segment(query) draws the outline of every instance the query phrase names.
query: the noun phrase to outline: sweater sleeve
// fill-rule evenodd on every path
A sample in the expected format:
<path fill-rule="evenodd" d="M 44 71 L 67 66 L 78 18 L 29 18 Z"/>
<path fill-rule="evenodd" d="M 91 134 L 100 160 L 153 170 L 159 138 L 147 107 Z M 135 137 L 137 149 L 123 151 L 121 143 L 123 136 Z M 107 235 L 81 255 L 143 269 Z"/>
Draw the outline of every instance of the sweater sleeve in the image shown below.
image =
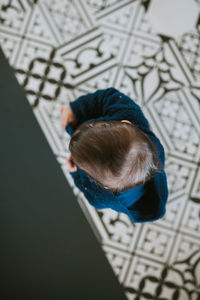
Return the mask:
<path fill-rule="evenodd" d="M 165 173 L 164 171 L 160 173 L 156 173 L 155 177 L 153 178 L 148 182 L 147 182 L 145 194 L 137 201 L 134 204 L 127 208 L 129 212 L 129 214 L 136 223 L 150 222 L 155 221 L 161 218 L 165 215 L 166 211 L 166 205 L 168 197 L 168 193 L 167 178 Z"/>
<path fill-rule="evenodd" d="M 89 176 L 83 171 L 78 167 L 76 172 L 69 172 L 71 175 L 73 179 L 74 183 L 84 195 L 90 204 L 95 207 L 95 208 L 100 209 L 108 208 L 108 201 L 106 201 L 106 199 L 108 195 L 105 195 L 109 192 L 105 191 L 103 192 L 101 188 L 95 180 Z"/>
<path fill-rule="evenodd" d="M 109 89 L 105 89 L 97 90 L 96 92 L 83 95 L 78 98 L 74 101 L 69 103 L 73 113 L 77 121 L 77 126 L 90 119 L 97 118 L 103 115 L 103 111 L 105 102 L 108 95 L 112 96 L 111 95 L 117 91 L 113 88 L 107 88 Z"/>
<path fill-rule="evenodd" d="M 149 126 L 148 122 L 143 113 L 139 105 L 138 105 L 130 98 L 116 89 L 112 87 L 111 88 L 98 90 L 96 92 L 83 95 L 78 98 L 74 101 L 70 102 L 70 106 L 77 121 L 76 125 L 77 127 L 86 121 L 92 119 L 107 116 L 115 118 L 119 117 L 119 119 L 125 118 L 130 121 L 135 123 L 136 125 L 141 123 L 145 126 Z"/>

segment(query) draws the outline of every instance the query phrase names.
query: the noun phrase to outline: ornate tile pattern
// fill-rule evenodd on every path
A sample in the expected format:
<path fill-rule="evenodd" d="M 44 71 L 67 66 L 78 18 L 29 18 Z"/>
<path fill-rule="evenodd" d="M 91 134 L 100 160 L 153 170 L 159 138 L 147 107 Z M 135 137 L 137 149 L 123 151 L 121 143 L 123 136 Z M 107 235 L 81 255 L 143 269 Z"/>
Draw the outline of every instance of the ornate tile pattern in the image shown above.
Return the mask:
<path fill-rule="evenodd" d="M 84 0 L 71 1 L 67 0 L 0 0 L 0 44 L 14 71 L 17 79 L 23 87 L 34 114 L 42 129 L 84 214 L 91 226 L 126 295 L 128 300 L 159 299 L 200 300 L 200 105 L 200 16 L 196 21 L 196 26 L 178 37 L 164 35 L 153 29 L 147 17 L 148 10 L 153 0 L 119 0 L 98 1 Z M 114 86 L 129 96 L 141 106 L 150 123 L 152 130 L 157 134 L 165 148 L 166 158 L 166 168 L 169 190 L 169 197 L 166 216 L 157 222 L 141 224 L 133 224 L 127 216 L 108 209 L 98 210 L 91 206 L 74 184 L 66 166 L 66 159 L 69 155 L 68 148 L 70 137 L 60 125 L 60 106 L 75 99 L 80 95 L 111 86 Z M 200 0 L 188 0 L 196 3 L 200 13 Z"/>

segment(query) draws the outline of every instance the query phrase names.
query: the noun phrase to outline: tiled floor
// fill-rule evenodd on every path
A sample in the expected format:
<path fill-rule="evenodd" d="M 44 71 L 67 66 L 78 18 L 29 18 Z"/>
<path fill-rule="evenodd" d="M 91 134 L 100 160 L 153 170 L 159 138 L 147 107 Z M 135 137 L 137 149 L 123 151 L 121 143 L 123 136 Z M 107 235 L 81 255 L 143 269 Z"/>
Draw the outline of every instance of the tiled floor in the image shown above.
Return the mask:
<path fill-rule="evenodd" d="M 164 18 L 152 9 L 156 6 L 156 0 L 139 1 L 117 0 L 100 1 L 84 0 L 71 1 L 67 0 L 14 0 L 0 0 L 0 38 L 1 46 L 11 65 L 19 82 L 24 88 L 33 112 L 41 127 L 80 205 L 119 281 L 123 286 L 127 299 L 163 299 L 200 300 L 200 137 L 200 0 L 175 0 L 164 1 L 166 16 L 169 11 L 169 22 L 163 25 Z M 90 205 L 79 190 L 75 186 L 67 168 L 66 159 L 69 155 L 68 148 L 69 136 L 60 125 L 60 105 L 75 100 L 79 95 L 113 86 L 128 95 L 141 106 L 150 123 L 152 129 L 157 135 L 165 148 L 166 158 L 166 171 L 168 178 L 169 196 L 166 215 L 163 219 L 153 223 L 133 224 L 127 216 L 108 209 L 99 211 Z M 187 28 L 182 33 L 180 26 L 176 28 L 176 22 L 183 23 L 187 17 Z M 173 31 L 172 23 L 177 30 Z"/>

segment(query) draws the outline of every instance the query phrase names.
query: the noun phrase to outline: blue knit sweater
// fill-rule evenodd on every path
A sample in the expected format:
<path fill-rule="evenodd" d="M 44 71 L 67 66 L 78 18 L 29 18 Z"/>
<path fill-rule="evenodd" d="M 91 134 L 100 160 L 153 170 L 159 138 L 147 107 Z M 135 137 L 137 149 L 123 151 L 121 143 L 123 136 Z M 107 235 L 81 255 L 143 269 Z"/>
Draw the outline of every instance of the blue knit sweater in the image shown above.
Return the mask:
<path fill-rule="evenodd" d="M 168 195 L 167 178 L 164 170 L 165 156 L 164 149 L 159 140 L 150 129 L 149 124 L 140 107 L 130 98 L 116 89 L 112 87 L 111 88 L 98 90 L 96 92 L 81 96 L 73 102 L 70 102 L 70 106 L 77 121 L 76 125 L 73 127 L 71 123 L 65 128 L 69 135 L 71 136 L 78 126 L 93 121 L 98 121 L 103 120 L 107 121 L 118 120 L 129 120 L 134 125 L 142 130 L 151 140 L 158 150 L 158 157 L 162 164 L 162 173 L 156 172 L 154 176 L 143 185 L 130 189 L 118 194 L 114 194 L 108 189 L 106 189 L 101 186 L 92 178 L 77 166 L 77 172 L 70 172 L 75 184 L 83 193 L 89 203 L 98 209 L 110 208 L 120 213 L 124 213 L 128 215 L 132 222 L 136 223 L 150 222 L 162 218 L 166 212 L 166 206 Z"/>

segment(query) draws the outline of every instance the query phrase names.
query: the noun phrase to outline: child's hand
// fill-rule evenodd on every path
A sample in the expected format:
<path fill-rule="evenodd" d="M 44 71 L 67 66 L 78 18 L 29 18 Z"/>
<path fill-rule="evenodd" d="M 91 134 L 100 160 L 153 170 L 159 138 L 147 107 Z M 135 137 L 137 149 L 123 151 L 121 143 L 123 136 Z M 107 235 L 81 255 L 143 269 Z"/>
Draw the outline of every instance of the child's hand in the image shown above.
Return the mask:
<path fill-rule="evenodd" d="M 77 171 L 77 167 L 74 163 L 70 155 L 67 159 L 67 162 L 66 160 L 69 172 L 73 172 L 72 173 Z"/>
<path fill-rule="evenodd" d="M 69 123 L 73 123 L 71 124 L 74 125 L 76 124 L 76 120 L 71 108 L 69 104 L 65 104 L 67 105 L 61 106 L 60 110 L 61 114 L 61 125 L 62 127 L 66 127 Z"/>

